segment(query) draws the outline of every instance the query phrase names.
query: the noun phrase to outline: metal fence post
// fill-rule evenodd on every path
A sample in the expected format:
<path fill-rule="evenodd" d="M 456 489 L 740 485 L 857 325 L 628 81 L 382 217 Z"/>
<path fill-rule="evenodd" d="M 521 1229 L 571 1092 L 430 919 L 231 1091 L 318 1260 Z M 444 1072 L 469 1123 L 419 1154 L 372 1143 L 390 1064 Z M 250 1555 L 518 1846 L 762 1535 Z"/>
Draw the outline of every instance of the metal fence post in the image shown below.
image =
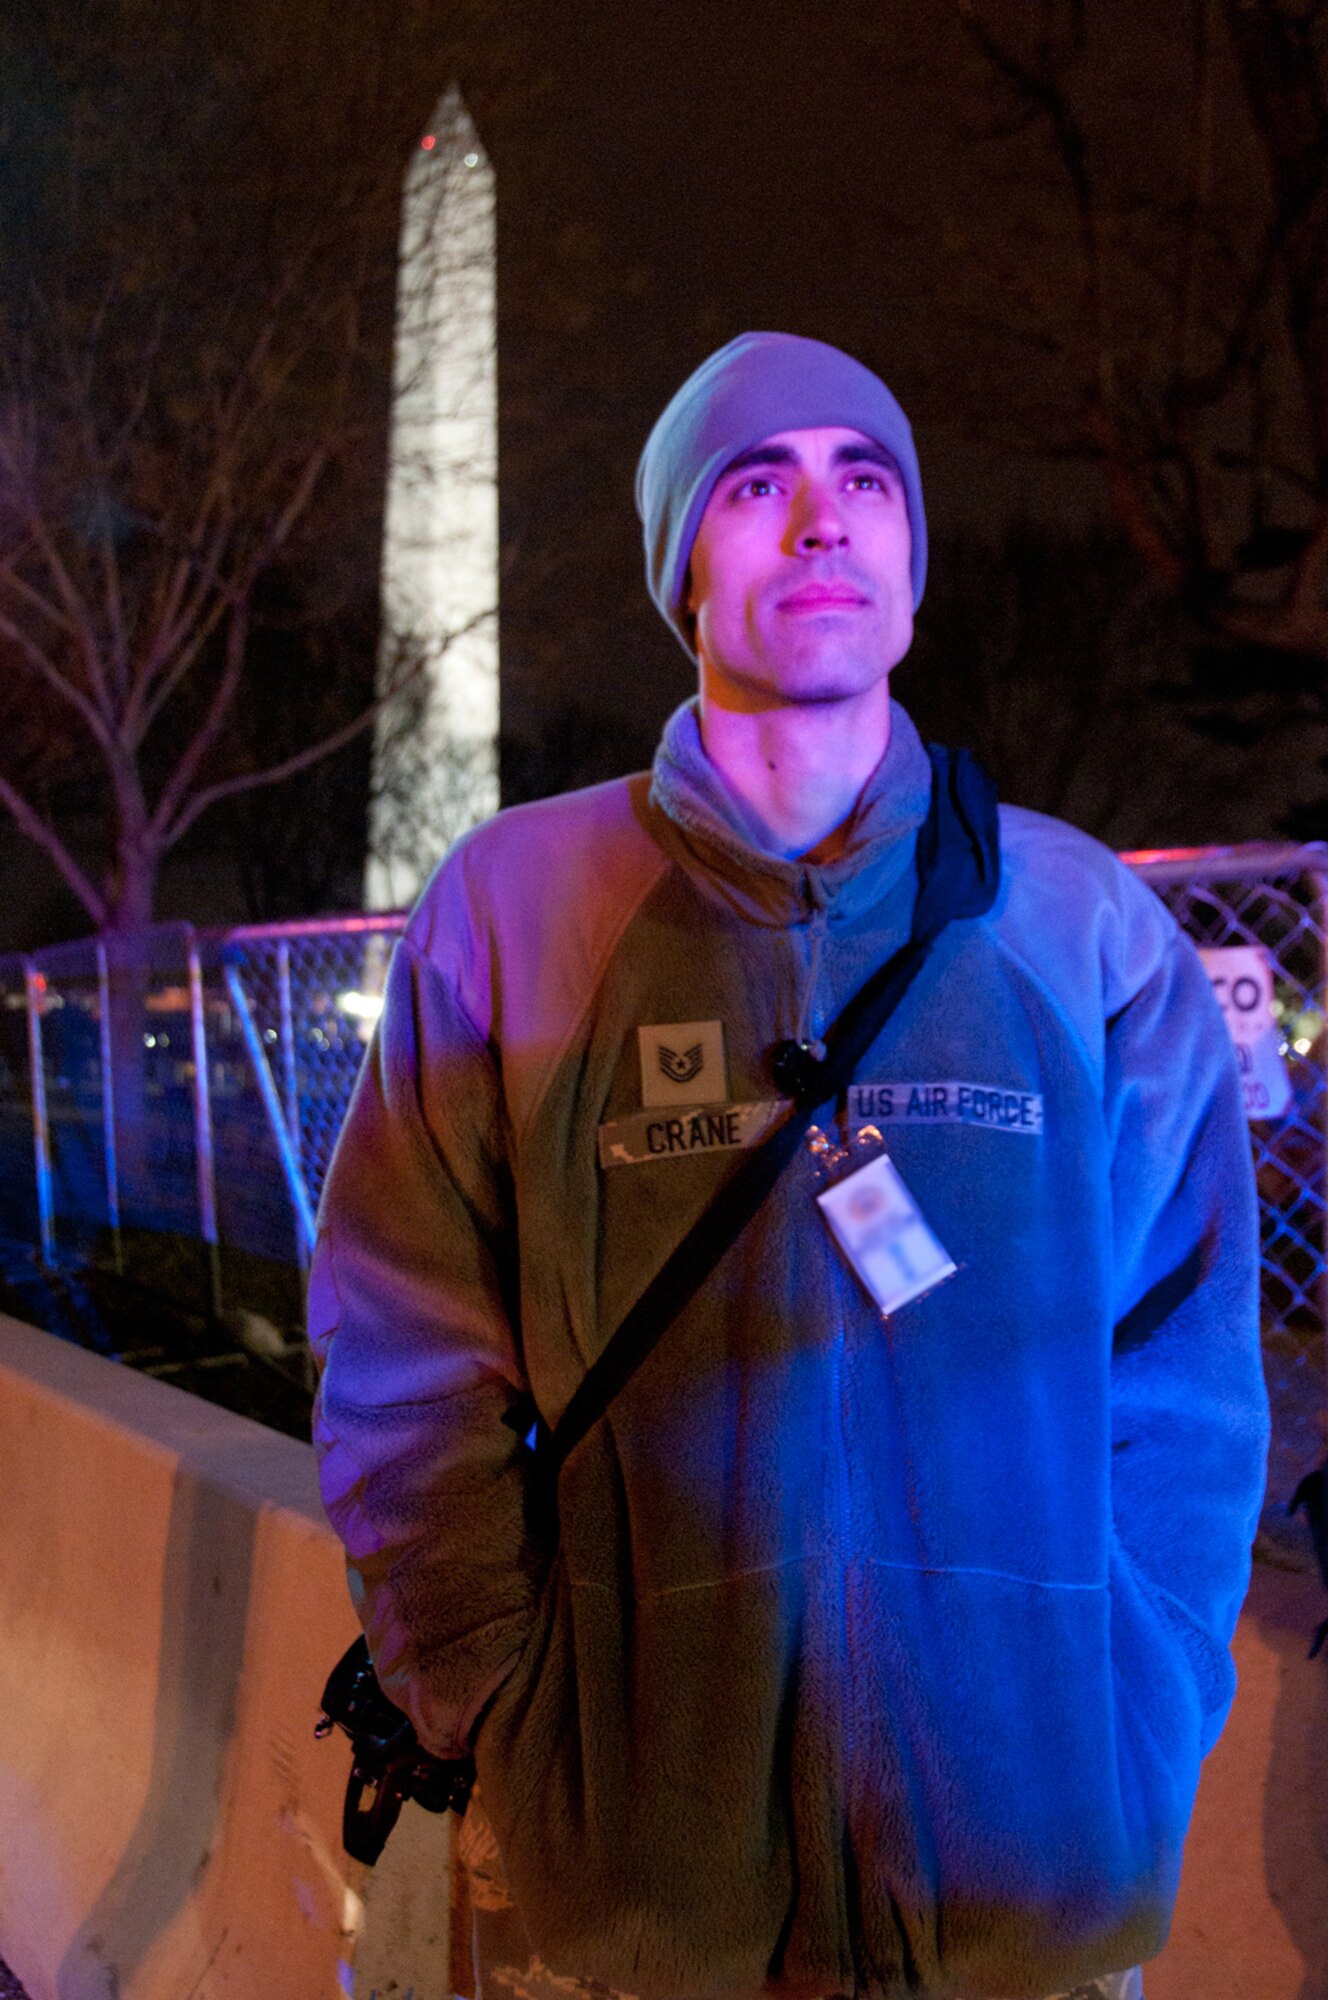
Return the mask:
<path fill-rule="evenodd" d="M 312 1251 L 316 1234 L 315 1214 L 304 1183 L 300 1161 L 283 1113 L 249 1001 L 235 966 L 227 962 L 224 972 L 228 990 L 243 1037 L 285 1178 L 296 1223 L 296 1234 L 306 1254 Z"/>
<path fill-rule="evenodd" d="M 202 973 L 196 937 L 192 927 L 186 926 L 194 1085 L 193 1091 L 197 1185 L 201 1234 L 207 1246 L 211 1308 L 215 1316 L 223 1309 L 215 1193 L 214 1137 L 211 1110 Z"/>
<path fill-rule="evenodd" d="M 117 1275 L 123 1275 L 123 1251 L 120 1218 L 114 1099 L 114 1088 L 108 962 L 104 941 L 98 938 L 96 946 L 99 1022 L 99 1050 L 101 1078 L 104 1165 L 106 1180 L 108 1220 L 112 1238 L 114 1268 Z"/>
<path fill-rule="evenodd" d="M 279 1032 L 282 1057 L 286 1120 L 296 1159 L 300 1163 L 301 1133 L 292 1003 L 290 949 L 287 938 L 280 938 L 277 949 Z M 295 1233 L 298 1259 L 302 1270 L 308 1269 L 309 1251 L 303 1228 L 298 1226 Z"/>
<path fill-rule="evenodd" d="M 1328 874 L 1312 868 L 1308 873 L 1321 943 L 1320 970 L 1320 1007 L 1325 1023 L 1318 1037 L 1319 1061 L 1328 1067 Z M 1323 1198 L 1326 1234 L 1328 1234 L 1328 1075 L 1326 1075 L 1320 1110 L 1321 1151 L 1320 1180 Z M 1320 1328 L 1324 1338 L 1325 1404 L 1328 1408 L 1328 1255 L 1319 1272 L 1318 1296 Z"/>
<path fill-rule="evenodd" d="M 287 1123 L 293 1142 L 299 1144 L 299 1121 L 290 968 L 289 942 L 284 938 L 279 941 L 277 955 L 280 1039 L 283 1064 L 283 1077 Z"/>
<path fill-rule="evenodd" d="M 38 1206 L 41 1262 L 47 1268 L 53 1268 L 55 1259 L 53 1194 L 41 1026 L 41 996 L 45 989 L 45 980 L 31 958 L 24 956 L 22 961 L 24 973 L 36 1186 Z"/>

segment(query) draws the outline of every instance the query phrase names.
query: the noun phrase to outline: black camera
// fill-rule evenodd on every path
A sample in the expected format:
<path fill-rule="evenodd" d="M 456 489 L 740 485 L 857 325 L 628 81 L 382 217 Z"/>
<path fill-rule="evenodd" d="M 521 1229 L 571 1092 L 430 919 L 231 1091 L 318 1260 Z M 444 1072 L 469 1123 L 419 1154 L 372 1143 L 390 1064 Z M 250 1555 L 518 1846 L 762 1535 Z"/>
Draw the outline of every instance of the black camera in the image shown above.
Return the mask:
<path fill-rule="evenodd" d="M 352 1765 L 343 1806 L 342 1837 L 347 1854 L 371 1866 L 377 1861 L 407 1798 L 436 1814 L 450 1809 L 463 1815 L 476 1777 L 473 1759 L 442 1760 L 424 1749 L 408 1716 L 385 1696 L 376 1676 L 363 1635 L 352 1644 L 331 1672 L 321 1699 L 323 1714 L 314 1731 L 320 1739 L 339 1726 L 352 1741 Z M 366 1790 L 372 1793 L 368 1804 L 363 1803 Z"/>

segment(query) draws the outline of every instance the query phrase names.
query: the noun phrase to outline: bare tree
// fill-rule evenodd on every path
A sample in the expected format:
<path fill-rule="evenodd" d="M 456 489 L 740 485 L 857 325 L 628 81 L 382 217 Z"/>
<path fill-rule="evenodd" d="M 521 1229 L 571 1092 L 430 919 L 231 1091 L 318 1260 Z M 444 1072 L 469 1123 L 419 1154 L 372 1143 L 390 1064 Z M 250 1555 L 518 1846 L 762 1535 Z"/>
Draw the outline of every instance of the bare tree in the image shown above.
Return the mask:
<path fill-rule="evenodd" d="M 1053 442 L 1050 425 L 1023 443 L 1090 454 L 1100 462 L 1115 515 L 1155 576 L 1215 640 L 1259 649 L 1297 698 L 1328 714 L 1328 360 L 1328 10 L 1321 0 L 1193 0 L 1162 36 L 1142 12 L 1133 38 L 1120 10 L 1087 0 L 955 0 L 1003 106 L 978 129 L 983 150 L 1024 161 L 1027 179 L 1064 197 L 1040 244 L 1020 243 L 1022 271 L 1006 256 L 993 273 L 1011 332 L 1067 385 L 1068 419 Z M 1166 66 L 1170 49 L 1186 66 L 1174 79 Z"/>
<path fill-rule="evenodd" d="M 427 0 L 405 0 L 385 25 L 318 0 L 294 0 L 246 41 L 231 0 L 193 0 L 189 17 L 136 0 L 96 0 L 75 20 L 49 0 L 0 23 L 0 123 L 17 197 L 0 210 L 0 563 L 0 805 L 61 878 L 107 943 L 122 1184 L 141 1193 L 151 1187 L 143 1049 L 144 927 L 151 922 L 162 863 L 219 806 L 233 815 L 269 789 L 323 766 L 421 681 L 455 634 L 431 633 L 427 646 L 374 629 L 390 402 L 402 170 L 445 79 L 429 66 L 447 61 Z M 246 840 L 238 862 L 255 887 L 262 843 Z M 340 61 L 328 66 L 320 36 L 331 25 L 341 34 Z M 337 645 L 307 643 L 310 633 L 336 629 Z M 263 701 L 274 674 L 285 681 L 279 702 Z"/>
<path fill-rule="evenodd" d="M 56 189 L 37 227 L 13 211 L 3 222 L 8 281 L 0 310 L 0 679 L 7 705 L 41 717 L 54 782 L 36 782 L 20 731 L 0 742 L 0 804 L 53 865 L 101 933 L 127 936 L 151 921 L 161 863 L 209 809 L 297 776 L 349 743 L 435 663 L 419 647 L 383 641 L 394 667 L 376 686 L 371 634 L 361 696 L 328 727 L 311 697 L 306 740 L 265 750 L 241 712 L 255 707 L 255 663 L 272 659 L 254 640 L 266 622 L 332 621 L 373 588 L 378 564 L 402 167 L 438 89 L 408 61 L 410 35 L 426 36 L 429 9 L 404 7 L 390 37 L 365 26 L 354 62 L 329 79 L 283 39 L 311 6 L 294 6 L 275 45 L 236 57 L 224 5 L 201 0 L 211 24 L 157 21 L 145 39 L 134 0 L 107 0 L 91 53 L 50 9 L 42 46 L 64 78 L 60 147 L 41 156 Z"/>
<path fill-rule="evenodd" d="M 99 931 L 138 930 L 150 922 L 160 862 L 206 809 L 221 799 L 292 775 L 335 749 L 365 723 L 363 717 L 274 765 L 254 771 L 224 773 L 218 756 L 242 686 L 260 591 L 286 557 L 340 443 L 339 381 L 317 429 L 282 425 L 294 383 L 311 350 L 333 332 L 341 302 L 291 305 L 299 277 L 292 272 L 235 353 L 219 343 L 183 402 L 159 379 L 160 325 L 144 346 L 119 328 L 116 298 L 105 293 L 91 314 L 71 312 L 68 301 L 29 300 L 23 326 L 6 325 L 0 334 L 0 666 L 13 685 L 25 680 L 64 707 L 67 726 L 99 765 L 111 829 L 105 860 L 85 866 L 68 837 L 15 777 L 0 771 L 0 797 L 17 826 L 48 855 Z"/>

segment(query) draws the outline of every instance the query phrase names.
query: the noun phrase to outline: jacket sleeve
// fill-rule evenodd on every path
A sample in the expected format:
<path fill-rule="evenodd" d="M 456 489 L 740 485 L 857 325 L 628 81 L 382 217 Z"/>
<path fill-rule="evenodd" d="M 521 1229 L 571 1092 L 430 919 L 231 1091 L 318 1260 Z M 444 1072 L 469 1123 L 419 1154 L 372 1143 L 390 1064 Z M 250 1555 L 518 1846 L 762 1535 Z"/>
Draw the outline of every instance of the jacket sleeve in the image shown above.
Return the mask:
<path fill-rule="evenodd" d="M 1105 1105 L 1112 1151 L 1112 1194 L 1117 1305 L 1112 1368 L 1112 1502 L 1121 1594 L 1140 1596 L 1159 1636 L 1169 1637 L 1188 1663 L 1200 1718 L 1200 1750 L 1205 1754 L 1222 1729 L 1236 1684 L 1228 1647 L 1249 1580 L 1250 1555 L 1265 1478 L 1269 1417 L 1260 1356 L 1258 1220 L 1250 1141 L 1229 1037 L 1197 952 L 1151 901 L 1149 910 L 1136 906 L 1148 944 L 1145 977 L 1107 1025 Z M 1128 1651 L 1120 1670 L 1147 1676 Z"/>
<path fill-rule="evenodd" d="M 438 969 L 404 937 L 393 954 L 383 1013 L 361 1071 L 324 1190 L 310 1284 L 309 1335 L 322 1372 L 313 1425 L 324 1507 L 346 1549 L 351 1590 L 383 1689 L 410 1715 L 425 1746 L 443 1756 L 464 1752 L 479 1714 L 514 1662 L 530 1625 L 542 1564 L 526 1537 L 523 1514 L 527 1450 L 508 1418 L 525 1386 L 514 1327 L 515 1232 L 501 1093 L 491 1055 Z"/>

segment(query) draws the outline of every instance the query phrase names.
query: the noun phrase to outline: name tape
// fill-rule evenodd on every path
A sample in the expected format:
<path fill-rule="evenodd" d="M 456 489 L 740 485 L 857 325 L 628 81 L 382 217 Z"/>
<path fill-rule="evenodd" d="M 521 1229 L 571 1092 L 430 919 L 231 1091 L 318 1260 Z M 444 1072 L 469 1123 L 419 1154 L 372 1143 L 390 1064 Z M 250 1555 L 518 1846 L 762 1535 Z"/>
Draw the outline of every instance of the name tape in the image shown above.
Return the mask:
<path fill-rule="evenodd" d="M 848 1092 L 849 1120 L 880 1123 L 957 1123 L 1032 1135 L 1040 1134 L 1043 1124 L 1043 1099 L 1040 1094 L 1002 1088 L 987 1084 L 951 1080 L 920 1082 L 899 1081 L 853 1084 Z"/>
<path fill-rule="evenodd" d="M 598 1127 L 599 1163 L 604 1167 L 740 1149 L 758 1144 L 787 1109 L 788 1100 L 777 1099 L 743 1103 L 731 1103 L 672 1112 L 651 1109 Z"/>

